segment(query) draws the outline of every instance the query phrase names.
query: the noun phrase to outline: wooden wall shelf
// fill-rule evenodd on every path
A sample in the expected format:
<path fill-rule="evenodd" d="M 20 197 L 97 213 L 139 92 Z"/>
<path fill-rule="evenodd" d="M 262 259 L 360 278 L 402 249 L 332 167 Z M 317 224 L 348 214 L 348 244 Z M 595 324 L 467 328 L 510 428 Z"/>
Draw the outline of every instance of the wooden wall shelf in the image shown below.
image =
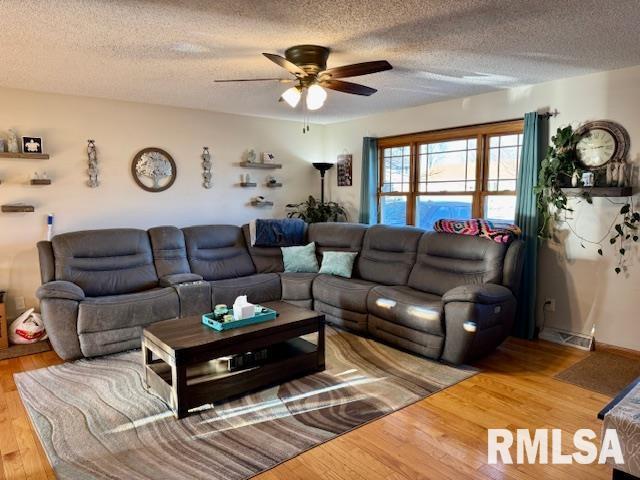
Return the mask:
<path fill-rule="evenodd" d="M 255 207 L 269 207 L 274 205 L 274 203 L 270 201 L 260 202 L 253 200 L 252 202 L 251 200 L 251 205 Z"/>
<path fill-rule="evenodd" d="M 579 187 L 577 188 L 562 188 L 562 191 L 568 196 L 582 196 L 586 193 L 593 197 L 627 197 L 633 194 L 633 187 Z"/>
<path fill-rule="evenodd" d="M 31 185 L 51 185 L 51 183 L 52 183 L 50 179 L 31 179 L 30 182 Z"/>
<path fill-rule="evenodd" d="M 50 158 L 50 154 L 40 154 L 18 153 L 4 152 L 0 152 L 0 158 L 17 159 L 27 159 L 46 160 Z"/>
<path fill-rule="evenodd" d="M 249 182 L 242 182 L 238 185 L 240 185 L 240 187 L 244 187 L 247 188 L 252 187 L 256 187 L 257 185 L 257 183 Z"/>
<path fill-rule="evenodd" d="M 262 163 L 244 162 L 240 162 L 240 166 L 245 168 L 268 169 L 281 169 L 282 165 L 281 164 L 273 163 Z"/>
<path fill-rule="evenodd" d="M 279 188 L 283 186 L 283 184 L 281 183 L 268 183 L 265 185 L 269 188 Z"/>
<path fill-rule="evenodd" d="M 0 210 L 4 213 L 33 213 L 35 210 L 34 206 L 28 205 L 2 205 Z"/>

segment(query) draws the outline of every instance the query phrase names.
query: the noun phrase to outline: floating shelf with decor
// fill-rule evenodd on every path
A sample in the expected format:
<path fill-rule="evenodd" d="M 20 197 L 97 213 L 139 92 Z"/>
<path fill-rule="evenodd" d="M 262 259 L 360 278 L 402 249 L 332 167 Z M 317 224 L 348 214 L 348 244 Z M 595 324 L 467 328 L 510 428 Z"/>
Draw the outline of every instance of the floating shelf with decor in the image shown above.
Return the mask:
<path fill-rule="evenodd" d="M 238 184 L 240 185 L 238 186 L 246 188 L 252 187 L 256 187 L 257 185 L 257 183 L 251 182 L 242 182 Z"/>
<path fill-rule="evenodd" d="M 4 213 L 32 213 L 35 211 L 35 207 L 31 205 L 2 205 L 0 210 Z"/>
<path fill-rule="evenodd" d="M 252 200 L 251 203 L 252 206 L 257 207 L 267 207 L 272 206 L 275 204 L 273 202 L 269 201 L 259 202 L 255 200 Z"/>
<path fill-rule="evenodd" d="M 44 186 L 45 185 L 51 185 L 51 183 L 52 183 L 50 179 L 31 179 L 30 181 L 30 185 Z"/>
<path fill-rule="evenodd" d="M 280 169 L 282 168 L 282 164 L 274 163 L 268 163 L 246 162 L 240 162 L 240 166 L 244 168 L 268 169 Z"/>
<path fill-rule="evenodd" d="M 0 152 L 0 158 L 15 159 L 27 159 L 42 160 L 46 160 L 50 158 L 50 154 L 38 154 L 20 153 L 4 152 Z"/>
<path fill-rule="evenodd" d="M 633 194 L 633 187 L 578 187 L 576 188 L 563 188 L 561 189 L 566 195 L 571 197 L 582 196 L 586 193 L 592 197 L 608 197 L 612 198 L 617 197 L 627 197 Z"/>
<path fill-rule="evenodd" d="M 266 183 L 266 186 L 269 188 L 279 188 L 283 186 L 283 184 L 281 183 Z"/>

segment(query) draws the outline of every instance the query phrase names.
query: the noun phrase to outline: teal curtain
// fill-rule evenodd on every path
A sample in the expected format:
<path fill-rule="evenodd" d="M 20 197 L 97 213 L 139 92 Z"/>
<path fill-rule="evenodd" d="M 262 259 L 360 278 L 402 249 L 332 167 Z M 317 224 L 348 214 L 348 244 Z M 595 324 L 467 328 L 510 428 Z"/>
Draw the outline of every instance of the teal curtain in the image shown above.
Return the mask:
<path fill-rule="evenodd" d="M 537 233 L 538 225 L 538 214 L 534 189 L 536 185 L 541 161 L 546 150 L 548 131 L 548 117 L 532 112 L 526 114 L 524 118 L 523 141 L 521 158 L 516 189 L 517 193 L 515 222 L 522 230 L 522 238 L 525 243 L 523 275 L 519 291 L 518 308 L 513 334 L 518 337 L 530 339 L 534 337 L 536 322 L 536 281 L 537 275 L 538 241 Z"/>
<path fill-rule="evenodd" d="M 359 222 L 367 224 L 373 224 L 377 223 L 378 214 L 377 195 L 379 167 L 378 162 L 378 155 L 377 138 L 367 137 L 363 137 L 362 158 L 361 187 Z"/>

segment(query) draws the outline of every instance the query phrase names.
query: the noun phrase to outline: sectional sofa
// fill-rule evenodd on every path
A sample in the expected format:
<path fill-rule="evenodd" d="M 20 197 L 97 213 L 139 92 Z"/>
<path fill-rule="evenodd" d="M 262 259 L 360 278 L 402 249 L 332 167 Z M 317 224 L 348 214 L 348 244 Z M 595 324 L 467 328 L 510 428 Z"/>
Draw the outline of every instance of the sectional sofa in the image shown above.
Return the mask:
<path fill-rule="evenodd" d="M 523 242 L 516 240 L 508 246 L 484 238 L 423 231 L 417 228 L 341 223 L 310 224 L 307 230 L 308 242 L 315 242 L 320 262 L 324 251 L 358 251 L 352 279 L 306 273 L 285 273 L 280 249 L 251 247 L 248 226 L 208 225 L 180 228 L 164 226 L 148 230 L 118 229 L 73 232 L 54 236 L 52 242 L 38 242 L 42 285 L 37 292 L 43 317 L 53 348 L 64 359 L 97 356 L 139 347 L 142 328 L 152 322 L 210 312 L 217 303 L 231 304 L 237 295 L 246 294 L 253 303 L 281 300 L 324 313 L 328 322 L 417 354 L 455 364 L 463 363 L 490 352 L 509 335 L 514 320 L 522 262 Z"/>

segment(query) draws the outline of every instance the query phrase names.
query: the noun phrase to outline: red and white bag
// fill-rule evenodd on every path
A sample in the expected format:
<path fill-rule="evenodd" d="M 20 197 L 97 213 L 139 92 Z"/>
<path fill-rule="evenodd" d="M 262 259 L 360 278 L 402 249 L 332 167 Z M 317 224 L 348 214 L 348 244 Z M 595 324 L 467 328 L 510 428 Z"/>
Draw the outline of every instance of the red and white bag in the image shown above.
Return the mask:
<path fill-rule="evenodd" d="M 14 320 L 9 327 L 9 339 L 12 344 L 32 344 L 47 338 L 43 322 L 41 318 L 40 314 L 34 312 L 34 308 L 31 308 Z"/>

